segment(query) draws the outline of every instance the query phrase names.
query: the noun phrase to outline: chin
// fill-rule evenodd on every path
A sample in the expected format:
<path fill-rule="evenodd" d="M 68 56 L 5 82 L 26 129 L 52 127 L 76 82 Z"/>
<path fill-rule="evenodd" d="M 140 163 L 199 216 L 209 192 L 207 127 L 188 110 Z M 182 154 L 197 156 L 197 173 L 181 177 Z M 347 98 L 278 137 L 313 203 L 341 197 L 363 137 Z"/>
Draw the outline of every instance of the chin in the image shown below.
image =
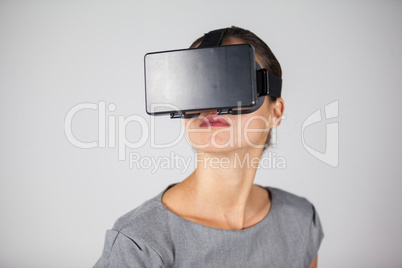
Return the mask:
<path fill-rule="evenodd" d="M 217 148 L 213 146 L 209 146 L 211 147 L 203 148 L 195 148 L 198 154 L 218 154 L 234 152 L 236 151 L 234 147 L 230 147 L 228 146 L 224 148 Z"/>
<path fill-rule="evenodd" d="M 208 148 L 220 150 L 228 148 L 233 148 L 237 145 L 234 144 L 235 140 L 231 134 L 227 133 L 220 133 L 216 135 L 212 133 L 208 133 L 208 135 L 205 133 L 193 133 L 191 134 L 186 136 L 188 141 L 194 148 L 198 150 L 199 149 L 201 150 L 205 148 Z"/>

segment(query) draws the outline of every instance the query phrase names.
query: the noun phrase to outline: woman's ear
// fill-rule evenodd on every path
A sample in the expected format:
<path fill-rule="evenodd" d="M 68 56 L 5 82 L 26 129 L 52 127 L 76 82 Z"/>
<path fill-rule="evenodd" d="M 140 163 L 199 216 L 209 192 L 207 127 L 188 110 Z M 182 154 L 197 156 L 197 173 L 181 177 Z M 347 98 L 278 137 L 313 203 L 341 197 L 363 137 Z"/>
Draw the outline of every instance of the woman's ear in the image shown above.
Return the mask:
<path fill-rule="evenodd" d="M 278 97 L 276 101 L 272 104 L 271 123 L 271 128 L 275 128 L 279 126 L 281 122 L 282 116 L 284 112 L 284 102 L 282 98 L 280 97 Z"/>

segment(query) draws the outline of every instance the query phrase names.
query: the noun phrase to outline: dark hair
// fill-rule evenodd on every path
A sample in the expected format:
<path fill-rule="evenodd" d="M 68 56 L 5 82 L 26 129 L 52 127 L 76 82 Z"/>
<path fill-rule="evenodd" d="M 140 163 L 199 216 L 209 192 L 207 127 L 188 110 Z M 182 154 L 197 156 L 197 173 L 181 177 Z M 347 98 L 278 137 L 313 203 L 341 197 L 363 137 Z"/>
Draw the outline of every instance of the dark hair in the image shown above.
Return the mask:
<path fill-rule="evenodd" d="M 271 50 L 266 43 L 262 40 L 255 34 L 248 30 L 233 26 L 229 28 L 228 27 L 223 37 L 224 38 L 230 37 L 237 38 L 254 47 L 255 51 L 256 57 L 262 65 L 262 67 L 267 69 L 269 74 L 277 77 L 282 78 L 282 72 L 280 64 Z M 204 37 L 203 36 L 194 41 L 190 48 L 194 48 L 198 46 L 202 41 Z M 264 146 L 264 150 L 269 147 L 271 139 L 271 131 L 269 131 L 267 139 Z M 274 103 L 277 99 L 276 97 L 268 96 L 269 103 Z"/>

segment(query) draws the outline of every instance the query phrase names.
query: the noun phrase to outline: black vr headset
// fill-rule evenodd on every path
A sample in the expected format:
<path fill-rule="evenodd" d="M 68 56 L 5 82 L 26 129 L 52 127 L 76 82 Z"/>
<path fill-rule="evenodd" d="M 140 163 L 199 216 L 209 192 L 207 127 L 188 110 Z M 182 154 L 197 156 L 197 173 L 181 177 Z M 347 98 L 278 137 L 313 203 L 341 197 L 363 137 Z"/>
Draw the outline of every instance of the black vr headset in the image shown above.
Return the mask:
<path fill-rule="evenodd" d="M 217 114 L 246 114 L 256 111 L 263 103 L 266 95 L 277 97 L 281 96 L 282 79 L 271 75 L 256 62 L 254 48 L 248 44 L 220 46 L 226 29 L 218 29 L 205 34 L 202 42 L 197 48 L 148 53 L 144 56 L 145 80 L 146 112 L 151 115 L 157 115 L 170 114 L 170 118 L 188 118 L 197 117 L 202 110 L 217 110 Z"/>

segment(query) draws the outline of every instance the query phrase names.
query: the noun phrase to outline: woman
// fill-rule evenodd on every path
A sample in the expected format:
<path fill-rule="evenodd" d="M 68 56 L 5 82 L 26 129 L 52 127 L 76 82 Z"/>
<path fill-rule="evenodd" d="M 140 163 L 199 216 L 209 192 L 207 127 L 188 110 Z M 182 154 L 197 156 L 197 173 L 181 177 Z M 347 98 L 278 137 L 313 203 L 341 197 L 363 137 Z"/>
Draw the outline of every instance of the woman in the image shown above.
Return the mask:
<path fill-rule="evenodd" d="M 160 194 L 120 218 L 111 230 L 107 231 L 104 252 L 95 267 L 317 267 L 317 254 L 323 235 L 319 219 L 312 205 L 305 199 L 275 188 L 258 186 L 253 183 L 261 155 L 269 143 L 271 129 L 279 126 L 284 110 L 284 102 L 282 98 L 266 97 L 262 106 L 252 113 L 239 115 L 218 115 L 215 110 L 201 111 L 198 117 L 184 120 L 188 140 L 197 151 L 197 166 L 194 172 L 182 182 L 170 186 Z M 221 45 L 228 45 L 248 43 L 254 47 L 256 54 L 256 61 L 272 75 L 281 77 L 281 68 L 273 53 L 263 41 L 251 32 L 237 27 L 231 27 L 226 31 Z M 199 38 L 191 47 L 197 47 L 203 39 Z"/>

